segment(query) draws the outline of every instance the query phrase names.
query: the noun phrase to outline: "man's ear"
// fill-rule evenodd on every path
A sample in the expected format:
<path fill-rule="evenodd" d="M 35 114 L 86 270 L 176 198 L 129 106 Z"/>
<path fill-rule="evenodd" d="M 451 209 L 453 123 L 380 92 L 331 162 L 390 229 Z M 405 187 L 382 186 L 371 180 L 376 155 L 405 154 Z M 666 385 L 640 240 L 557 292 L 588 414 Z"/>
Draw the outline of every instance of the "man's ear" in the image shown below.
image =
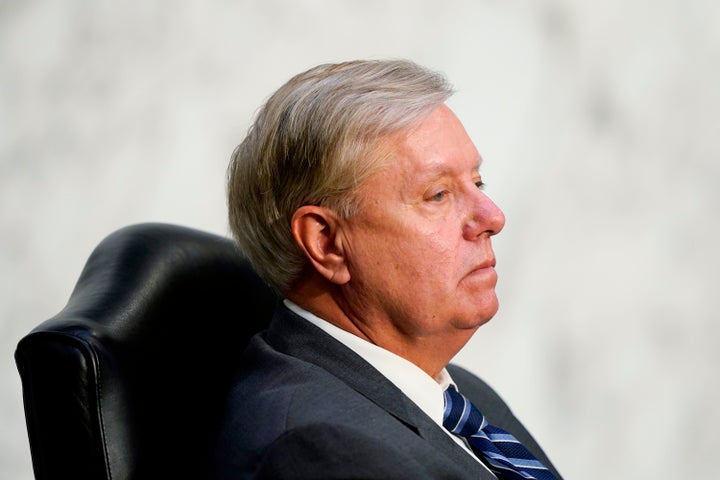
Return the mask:
<path fill-rule="evenodd" d="M 351 279 L 347 266 L 340 234 L 340 223 L 336 214 L 331 210 L 319 206 L 307 205 L 301 207 L 294 213 L 291 223 L 292 234 L 295 240 L 317 272 L 331 282 L 340 285 L 347 283 Z"/>

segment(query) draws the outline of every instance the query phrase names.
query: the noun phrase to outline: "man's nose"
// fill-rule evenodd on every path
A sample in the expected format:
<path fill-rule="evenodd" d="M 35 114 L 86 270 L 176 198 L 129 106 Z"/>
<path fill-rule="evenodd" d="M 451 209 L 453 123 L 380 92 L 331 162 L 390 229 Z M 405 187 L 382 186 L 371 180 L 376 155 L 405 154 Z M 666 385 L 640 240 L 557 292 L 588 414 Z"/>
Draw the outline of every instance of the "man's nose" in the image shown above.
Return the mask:
<path fill-rule="evenodd" d="M 498 206 L 483 192 L 478 190 L 473 196 L 471 204 L 470 212 L 463 227 L 463 235 L 468 240 L 473 240 L 485 233 L 489 236 L 495 235 L 501 231 L 505 223 L 505 216 Z"/>

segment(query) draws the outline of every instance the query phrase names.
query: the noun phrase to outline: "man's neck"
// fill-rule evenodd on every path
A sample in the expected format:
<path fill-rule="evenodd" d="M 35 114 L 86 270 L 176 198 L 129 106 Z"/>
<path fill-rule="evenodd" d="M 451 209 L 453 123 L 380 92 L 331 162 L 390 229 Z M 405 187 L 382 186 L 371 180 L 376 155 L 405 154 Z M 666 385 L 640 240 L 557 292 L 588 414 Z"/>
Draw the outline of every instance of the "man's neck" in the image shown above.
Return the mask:
<path fill-rule="evenodd" d="M 313 282 L 301 282 L 291 291 L 286 293 L 287 298 L 302 308 L 341 329 L 346 331 L 412 362 L 433 378 L 437 378 L 449 362 L 473 335 L 474 330 L 454 330 L 443 336 L 412 337 L 396 329 L 390 320 L 347 303 L 339 289 L 319 287 Z"/>

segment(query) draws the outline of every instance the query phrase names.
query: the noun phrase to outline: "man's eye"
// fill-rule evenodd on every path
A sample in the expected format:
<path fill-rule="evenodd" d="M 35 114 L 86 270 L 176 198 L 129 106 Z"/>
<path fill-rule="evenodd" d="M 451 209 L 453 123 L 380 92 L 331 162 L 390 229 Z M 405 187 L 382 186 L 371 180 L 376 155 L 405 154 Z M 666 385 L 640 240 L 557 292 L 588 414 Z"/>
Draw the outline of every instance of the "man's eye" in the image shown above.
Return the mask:
<path fill-rule="evenodd" d="M 438 202 L 443 200 L 447 194 L 448 192 L 444 190 L 433 195 L 430 199 L 432 201 Z"/>
<path fill-rule="evenodd" d="M 475 184 L 479 190 L 484 190 L 486 186 L 486 184 L 481 180 L 479 180 L 475 182 Z"/>

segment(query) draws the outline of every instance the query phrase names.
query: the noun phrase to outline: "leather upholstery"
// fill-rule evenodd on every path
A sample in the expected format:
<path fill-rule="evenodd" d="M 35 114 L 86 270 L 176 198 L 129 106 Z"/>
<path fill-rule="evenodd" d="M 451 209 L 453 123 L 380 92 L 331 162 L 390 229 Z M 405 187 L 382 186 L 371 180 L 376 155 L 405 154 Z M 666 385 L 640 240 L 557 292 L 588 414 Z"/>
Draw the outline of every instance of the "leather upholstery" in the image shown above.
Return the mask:
<path fill-rule="evenodd" d="M 36 328 L 19 342 L 15 357 L 22 380 L 26 417 L 36 479 L 68 479 L 205 478 L 207 460 L 239 354 L 252 334 L 264 328 L 271 317 L 278 297 L 258 278 L 231 240 L 196 230 L 164 224 L 144 224 L 123 228 L 104 239 L 90 256 L 65 309 Z"/>

